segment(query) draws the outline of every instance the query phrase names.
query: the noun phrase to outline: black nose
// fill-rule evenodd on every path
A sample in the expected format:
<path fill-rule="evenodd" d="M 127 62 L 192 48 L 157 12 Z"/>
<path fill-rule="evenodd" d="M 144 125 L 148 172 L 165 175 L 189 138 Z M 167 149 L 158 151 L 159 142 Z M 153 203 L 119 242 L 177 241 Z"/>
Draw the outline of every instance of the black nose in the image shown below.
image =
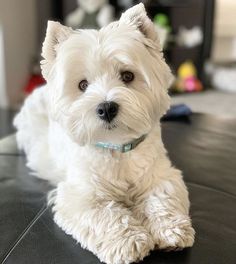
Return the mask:
<path fill-rule="evenodd" d="M 117 115 L 119 107 L 120 106 L 116 103 L 111 101 L 112 102 L 104 102 L 99 104 L 96 110 L 97 114 L 99 117 L 101 119 L 108 122 L 111 122 L 113 118 Z"/>

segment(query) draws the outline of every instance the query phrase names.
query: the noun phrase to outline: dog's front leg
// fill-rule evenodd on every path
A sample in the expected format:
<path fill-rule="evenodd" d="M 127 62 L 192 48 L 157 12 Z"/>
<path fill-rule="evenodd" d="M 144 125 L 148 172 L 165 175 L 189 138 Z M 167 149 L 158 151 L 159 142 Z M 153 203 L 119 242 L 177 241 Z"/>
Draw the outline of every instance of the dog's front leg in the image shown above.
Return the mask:
<path fill-rule="evenodd" d="M 144 225 L 152 235 L 157 248 L 169 250 L 178 250 L 186 247 L 190 247 L 193 245 L 195 232 L 192 227 L 189 215 L 189 206 L 188 193 L 180 172 L 176 169 L 170 168 L 170 178 L 166 175 L 158 182 L 140 203 L 137 204 L 134 209 L 134 214 L 137 219 L 142 219 Z"/>
<path fill-rule="evenodd" d="M 98 256 L 100 260 L 106 263 L 116 264 L 131 263 L 142 259 L 155 247 L 151 236 L 145 227 L 141 226 L 140 222 L 132 217 L 132 212 L 126 208 L 121 204 L 106 198 L 106 194 L 103 194 L 99 197 L 95 192 L 90 189 L 86 193 L 83 186 L 66 182 L 62 182 L 58 186 L 53 209 L 55 213 L 54 219 L 57 224 L 68 234 L 72 235 L 74 239 L 80 242 L 83 247 L 88 249 Z"/>

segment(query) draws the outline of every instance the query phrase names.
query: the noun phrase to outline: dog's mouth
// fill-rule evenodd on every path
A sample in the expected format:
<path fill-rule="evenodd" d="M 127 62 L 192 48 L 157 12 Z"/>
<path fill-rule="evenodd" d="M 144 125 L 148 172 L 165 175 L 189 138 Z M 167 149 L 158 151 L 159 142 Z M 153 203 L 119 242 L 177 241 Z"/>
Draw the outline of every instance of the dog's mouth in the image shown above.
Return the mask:
<path fill-rule="evenodd" d="M 113 130 L 117 128 L 117 124 L 113 123 L 109 124 L 111 123 L 104 123 L 103 126 L 105 130 Z"/>

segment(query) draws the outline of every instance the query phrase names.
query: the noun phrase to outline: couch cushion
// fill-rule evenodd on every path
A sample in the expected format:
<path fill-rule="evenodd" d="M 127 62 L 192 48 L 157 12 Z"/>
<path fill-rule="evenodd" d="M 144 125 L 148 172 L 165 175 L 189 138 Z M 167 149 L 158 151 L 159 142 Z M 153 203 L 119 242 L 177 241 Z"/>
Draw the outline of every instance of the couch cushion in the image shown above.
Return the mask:
<path fill-rule="evenodd" d="M 13 135 L 10 135 L 1 139 L 0 140 L 0 153 L 1 155 L 6 154 L 10 154 L 17 155 L 21 153 L 22 152 L 18 150 L 16 143 L 16 138 L 15 134 L 11 134 Z"/>
<path fill-rule="evenodd" d="M 196 230 L 196 241 L 193 248 L 184 250 L 180 252 L 166 252 L 154 251 L 141 263 L 152 264 L 160 263 L 165 264 L 189 264 L 231 264 L 236 263 L 236 212 L 235 208 L 236 200 L 236 120 L 215 118 L 211 116 L 194 114 L 189 119 L 185 119 L 180 122 L 163 122 L 163 139 L 173 163 L 184 172 L 184 178 L 190 191 L 191 211 L 193 225 Z M 25 158 L 22 154 L 11 152 L 10 154 L 4 153 L 0 154 L 0 263 L 29 264 L 34 263 L 53 264 L 76 264 L 95 264 L 101 262 L 90 252 L 81 248 L 71 237 L 66 235 L 53 221 L 51 210 L 46 205 L 46 195 L 50 187 L 46 182 L 29 175 L 29 171 L 25 166 Z"/>

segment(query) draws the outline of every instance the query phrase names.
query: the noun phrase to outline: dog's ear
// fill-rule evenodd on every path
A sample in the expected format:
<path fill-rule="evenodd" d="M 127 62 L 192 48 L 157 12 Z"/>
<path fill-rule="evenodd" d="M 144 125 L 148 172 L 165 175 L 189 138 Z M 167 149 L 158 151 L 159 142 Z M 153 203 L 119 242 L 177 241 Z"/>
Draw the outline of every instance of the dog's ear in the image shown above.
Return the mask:
<path fill-rule="evenodd" d="M 62 43 L 69 38 L 73 31 L 71 28 L 62 25 L 58 22 L 50 21 L 48 21 L 46 36 L 43 45 L 42 49 L 42 53 L 43 61 L 42 59 L 41 64 L 42 74 L 47 81 L 48 75 L 51 69 L 57 54 L 57 49 L 61 43 Z"/>
<path fill-rule="evenodd" d="M 156 41 L 159 42 L 159 39 L 153 23 L 148 17 L 144 6 L 143 3 L 140 3 L 130 8 L 122 14 L 121 19 L 120 17 L 119 23 L 123 23 L 128 24 L 134 26 L 138 29 L 148 38 L 156 42 Z"/>

